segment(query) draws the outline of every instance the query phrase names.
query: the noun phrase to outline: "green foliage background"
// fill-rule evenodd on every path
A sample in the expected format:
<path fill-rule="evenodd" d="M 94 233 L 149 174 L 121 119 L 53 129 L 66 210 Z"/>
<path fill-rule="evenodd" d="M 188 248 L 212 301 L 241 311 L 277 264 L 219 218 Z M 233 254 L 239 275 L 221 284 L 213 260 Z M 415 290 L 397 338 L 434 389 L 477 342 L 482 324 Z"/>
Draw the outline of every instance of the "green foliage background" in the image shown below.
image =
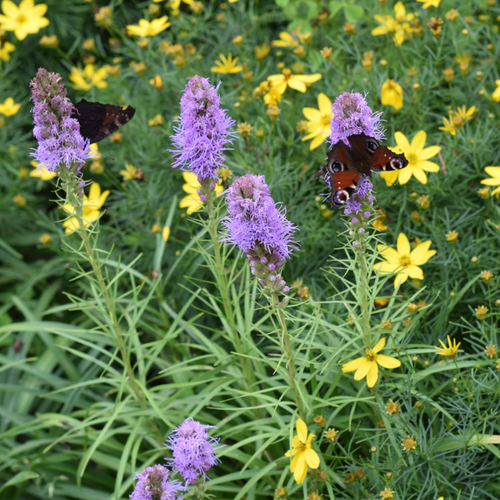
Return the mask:
<path fill-rule="evenodd" d="M 185 3 L 175 18 L 165 3 L 158 4 L 173 24 L 143 48 L 122 32 L 125 26 L 147 16 L 150 2 L 112 0 L 113 23 L 108 30 L 95 25 L 94 12 L 103 3 L 47 1 L 50 26 L 19 43 L 10 32 L 5 35 L 17 48 L 1 66 L 0 102 L 11 96 L 22 108 L 0 128 L 0 477 L 2 498 L 127 499 L 133 487 L 133 473 L 170 455 L 161 440 L 188 416 L 219 428 L 222 464 L 210 472 L 209 493 L 220 499 L 274 499 L 277 487 L 285 485 L 290 498 L 305 498 L 315 491 L 327 498 L 375 498 L 386 486 L 396 490 L 395 499 L 499 498 L 500 451 L 493 437 L 499 435 L 499 375 L 495 360 L 484 355 L 486 345 L 498 345 L 499 199 L 481 199 L 477 194 L 486 166 L 499 164 L 499 105 L 489 100 L 499 76 L 498 5 L 483 1 L 443 2 L 423 11 L 421 2 L 405 2 L 406 11 L 418 13 L 424 32 L 395 47 L 390 35 L 373 37 L 374 14 L 394 15 L 391 1 L 385 8 L 375 2 L 281 1 L 203 2 L 203 12 L 197 16 Z M 237 122 L 254 126 L 250 138 L 237 140 L 226 158 L 234 177 L 249 172 L 265 175 L 275 200 L 285 204 L 291 221 L 299 227 L 300 248 L 286 265 L 284 277 L 290 283 L 300 279 L 310 290 L 307 302 L 295 296 L 286 314 L 295 349 L 300 391 L 328 480 L 322 484 L 312 472 L 302 486 L 295 485 L 285 457 L 297 417 L 273 312 L 252 281 L 247 264 L 235 249 L 225 248 L 224 261 L 230 277 L 232 306 L 244 352 L 236 353 L 213 273 L 212 246 L 196 214 L 190 218 L 177 205 L 183 194 L 181 171 L 170 169 L 170 139 L 186 78 L 198 74 L 219 82 L 223 105 Z M 341 91 L 366 91 L 372 109 L 384 111 L 389 145 L 395 145 L 394 132 L 400 130 L 409 138 L 424 129 L 428 145 L 441 145 L 443 166 L 424 186 L 413 177 L 408 184 L 387 187 L 381 178 L 373 179 L 378 203 L 389 214 L 388 230 L 372 241 L 370 263 L 377 262 L 376 241 L 394 246 L 399 232 L 423 241 L 429 239 L 437 253 L 423 268 L 425 279 L 420 285 L 408 281 L 395 296 L 392 281 L 370 276 L 372 328 L 391 340 L 404 367 L 382 378 L 373 392 L 341 371 L 341 364 L 363 354 L 358 323 L 351 327 L 347 315 L 356 316 L 356 268 L 345 240 L 342 213 L 325 211 L 317 197 L 326 190 L 313 176 L 325 159 L 326 144 L 311 152 L 296 128 L 304 106 L 316 107 L 319 91 L 334 99 Z M 78 248 L 78 235 L 64 236 L 51 183 L 20 175 L 20 167 L 28 167 L 33 140 L 28 85 L 39 66 L 62 74 L 70 99 L 132 104 L 138 113 L 123 130 L 123 144 L 99 143 L 105 170 L 100 176 L 87 169 L 84 176 L 111 190 L 99 228 L 99 246 L 108 260 L 102 267 L 113 282 L 108 286 L 117 305 L 131 360 L 147 405 L 138 404 L 106 324 L 106 314 L 91 281 L 73 278 L 88 267 L 81 253 L 68 251 L 63 240 Z M 272 123 L 261 100 L 251 98 L 254 87 L 276 73 L 281 60 L 287 67 L 301 61 L 305 74 L 322 73 L 322 79 L 303 95 L 288 88 L 277 120 Z M 68 76 L 72 65 L 83 67 L 83 40 L 94 38 L 96 65 L 119 64 L 120 74 L 107 77 L 108 87 L 84 93 L 72 89 Z M 277 39 L 280 31 L 311 25 L 312 41 L 301 59 L 290 49 L 274 48 L 262 62 L 255 60 L 254 46 Z M 448 107 L 477 106 L 477 113 L 454 137 L 439 129 Z M 230 52 L 248 66 L 254 81 L 245 81 L 240 74 L 219 75 L 209 72 L 219 54 Z M 380 103 L 381 86 L 390 77 L 404 87 L 404 107 L 396 113 Z M 197 47 L 182 69 L 158 47 L 163 40 Z M 448 335 L 463 343 L 456 362 L 440 364 L 433 347 Z M 337 444 L 329 444 L 312 419 L 320 413 L 341 433 Z M 123 181 L 120 172 L 128 163 L 144 170 L 145 182 Z M 436 39 L 425 24 L 436 14 L 445 20 L 441 37 Z M 461 75 L 454 57 L 462 53 L 472 54 L 469 75 Z M 173 213 L 169 242 L 150 231 L 154 223 L 163 226 Z M 427 302 L 405 327 L 408 300 Z M 37 44 L 42 34 L 59 36 L 59 50 Z M 401 414 L 390 418 L 383 407 L 391 399 L 400 402 Z M 374 51 L 373 70 L 367 73 L 360 62 L 365 51 Z M 403 454 L 401 438 L 414 436 L 418 450 Z M 422 210 L 411 193 L 430 196 L 430 208 Z M 473 310 L 483 304 L 490 310 L 487 319 L 479 322 Z M 345 473 L 364 470 L 364 479 L 349 483 Z M 147 122 L 160 112 L 166 123 L 152 129 Z M 456 78 L 447 84 L 441 70 L 454 67 Z M 144 61 L 146 72 L 139 76 L 128 64 Z M 387 308 L 375 309 L 374 298 L 391 298 Z M 160 74 L 164 88 L 159 92 L 148 81 Z M 452 246 L 445 237 L 450 230 L 458 231 L 458 242 Z M 455 24 L 444 16 L 453 7 L 460 11 Z M 344 33 L 346 19 L 356 24 L 354 36 Z M 328 62 L 318 52 L 332 46 L 334 57 Z M 488 285 L 479 278 L 484 269 L 495 275 Z M 323 24 L 316 18 L 325 8 L 332 13 Z M 51 234 L 52 242 L 44 246 L 38 241 L 43 233 Z M 17 193 L 25 197 L 26 207 L 12 203 Z M 380 323 L 391 318 L 393 331 L 384 331 Z M 251 367 L 251 384 L 244 376 L 244 364 Z M 415 223 L 410 214 L 417 209 L 423 219 Z M 241 46 L 231 42 L 236 35 L 244 36 Z M 110 38 L 120 41 L 113 49 Z"/>

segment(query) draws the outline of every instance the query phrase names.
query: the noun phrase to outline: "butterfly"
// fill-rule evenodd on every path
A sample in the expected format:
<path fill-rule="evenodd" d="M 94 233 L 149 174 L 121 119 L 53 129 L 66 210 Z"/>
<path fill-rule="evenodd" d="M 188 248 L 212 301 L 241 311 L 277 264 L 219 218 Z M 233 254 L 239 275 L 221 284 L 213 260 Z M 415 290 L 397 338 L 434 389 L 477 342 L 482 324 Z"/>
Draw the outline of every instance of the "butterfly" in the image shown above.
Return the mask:
<path fill-rule="evenodd" d="M 391 151 L 386 147 L 380 145 L 379 141 L 364 134 L 349 136 L 350 148 L 341 141 L 333 146 L 327 156 L 326 162 L 316 174 L 315 179 L 322 177 L 324 182 L 333 190 L 327 198 L 332 207 L 338 207 L 346 204 L 355 191 L 361 175 L 371 176 L 372 172 L 379 173 L 403 169 L 408 165 L 408 161 L 403 154 L 398 154 Z"/>
<path fill-rule="evenodd" d="M 80 132 L 83 137 L 90 140 L 90 143 L 95 143 L 104 139 L 120 128 L 131 120 L 135 113 L 135 109 L 130 106 L 125 107 L 95 102 L 89 102 L 84 99 L 74 105 L 72 116 L 80 123 Z"/>

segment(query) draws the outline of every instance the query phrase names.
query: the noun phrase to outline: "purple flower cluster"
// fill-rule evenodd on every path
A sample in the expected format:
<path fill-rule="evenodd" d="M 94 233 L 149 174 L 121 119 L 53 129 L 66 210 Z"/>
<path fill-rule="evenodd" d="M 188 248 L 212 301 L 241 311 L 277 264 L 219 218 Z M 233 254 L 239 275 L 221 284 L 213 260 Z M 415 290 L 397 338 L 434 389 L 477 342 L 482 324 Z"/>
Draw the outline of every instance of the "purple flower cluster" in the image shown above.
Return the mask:
<path fill-rule="evenodd" d="M 130 500 L 182 500 L 182 494 L 178 493 L 182 488 L 180 481 L 173 481 L 169 479 L 170 471 L 165 467 L 161 465 L 156 465 L 148 467 L 140 473 L 136 473 L 135 478 L 137 482 L 134 490 L 130 496 Z"/>
<path fill-rule="evenodd" d="M 251 261 L 252 272 L 258 277 L 263 286 L 270 285 L 273 290 L 285 292 L 289 290 L 281 276 L 278 272 L 297 245 L 292 236 L 297 229 L 286 217 L 286 210 L 282 207 L 278 208 L 273 199 L 264 177 L 248 173 L 244 176 L 237 178 L 228 190 L 226 199 L 229 215 L 222 220 L 222 224 L 227 231 L 221 239 L 227 243 L 236 245 L 247 254 L 247 258 Z"/>
<path fill-rule="evenodd" d="M 374 113 L 369 106 L 365 98 L 360 93 L 352 92 L 346 92 L 339 95 L 335 100 L 332 106 L 333 115 L 330 124 L 331 133 L 328 141 L 333 145 L 342 140 L 346 145 L 350 147 L 349 136 L 363 133 L 378 140 L 383 140 L 385 131 L 380 122 L 382 112 Z"/>
<path fill-rule="evenodd" d="M 173 459 L 167 459 L 180 474 L 185 481 L 186 489 L 189 484 L 194 484 L 201 475 L 205 481 L 207 471 L 213 466 L 220 462 L 215 451 L 223 446 L 218 446 L 220 439 L 212 437 L 208 433 L 208 429 L 217 427 L 201 424 L 191 418 L 187 418 L 176 430 L 172 431 L 167 440 L 169 444 L 165 444 L 172 450 Z"/>
<path fill-rule="evenodd" d="M 218 179 L 217 169 L 223 166 L 225 159 L 223 152 L 228 149 L 224 147 L 227 143 L 231 144 L 235 135 L 228 129 L 235 124 L 234 120 L 220 108 L 220 99 L 217 93 L 218 89 L 211 85 L 208 79 L 197 76 L 190 78 L 180 102 L 181 112 L 179 121 L 180 126 L 174 127 L 175 135 L 171 136 L 174 149 L 170 150 L 176 160 L 172 164 L 173 168 L 179 167 L 183 170 L 191 171 L 196 174 L 200 182 L 206 179 Z"/>
<path fill-rule="evenodd" d="M 32 155 L 39 164 L 43 164 L 49 171 L 55 171 L 64 164 L 69 169 L 74 163 L 80 168 L 91 155 L 89 141 L 83 138 L 80 132 L 79 122 L 71 116 L 74 106 L 66 96 L 66 91 L 60 75 L 56 73 L 51 73 L 41 67 L 30 84 L 34 106 L 32 110 L 34 121 L 34 135 L 38 142 L 38 147 Z"/>
<path fill-rule="evenodd" d="M 366 205 L 372 205 L 374 198 L 372 192 L 372 188 L 373 186 L 368 177 L 363 175 L 361 176 L 356 190 L 346 203 L 346 207 L 344 210 L 344 214 L 348 215 L 353 214 L 357 214 L 364 210 L 364 216 L 369 217 L 371 212 L 366 211 Z"/>

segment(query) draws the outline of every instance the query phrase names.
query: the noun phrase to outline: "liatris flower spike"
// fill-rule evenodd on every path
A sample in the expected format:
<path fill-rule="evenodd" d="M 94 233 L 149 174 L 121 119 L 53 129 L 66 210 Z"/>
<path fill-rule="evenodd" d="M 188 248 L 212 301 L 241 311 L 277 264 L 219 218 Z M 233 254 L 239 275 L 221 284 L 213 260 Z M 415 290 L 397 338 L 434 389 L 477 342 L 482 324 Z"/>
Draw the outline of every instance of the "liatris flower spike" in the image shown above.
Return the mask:
<path fill-rule="evenodd" d="M 225 159 L 223 152 L 228 149 L 224 145 L 232 143 L 235 134 L 228 129 L 236 123 L 220 106 L 220 99 L 217 88 L 211 85 L 208 79 L 197 76 L 193 76 L 188 82 L 181 100 L 180 126 L 174 127 L 175 135 L 171 136 L 174 149 L 169 150 L 176 160 L 171 164 L 173 168 L 179 167 L 183 170 L 193 172 L 198 178 L 202 186 L 207 185 L 218 178 L 217 170 L 224 165 Z"/>
<path fill-rule="evenodd" d="M 56 73 L 51 73 L 41 67 L 30 84 L 34 106 L 32 110 L 34 121 L 34 135 L 38 142 L 38 147 L 32 155 L 38 163 L 44 166 L 48 171 L 55 172 L 64 166 L 68 169 L 74 168 L 77 172 L 87 159 L 91 157 L 91 153 L 89 141 L 83 138 L 80 132 L 80 126 L 77 120 L 70 117 L 74 108 L 70 100 L 66 97 L 66 91 L 60 75 Z"/>
<path fill-rule="evenodd" d="M 130 500 L 182 500 L 182 494 L 177 492 L 183 488 L 179 481 L 173 481 L 169 480 L 170 471 L 165 466 L 159 465 L 148 467 L 140 473 L 136 473 L 135 478 L 137 482 L 134 490 L 130 496 Z"/>
<path fill-rule="evenodd" d="M 285 261 L 297 246 L 297 242 L 293 239 L 293 235 L 297 228 L 285 218 L 285 208 L 277 208 L 264 177 L 248 173 L 244 176 L 237 178 L 228 190 L 226 199 L 229 215 L 222 220 L 222 225 L 228 230 L 221 239 L 227 243 L 237 245 L 247 256 L 250 261 L 252 273 L 258 277 L 260 284 L 271 292 L 287 293 L 289 289 L 279 273 Z"/>
<path fill-rule="evenodd" d="M 213 466 L 221 462 L 217 456 L 216 450 L 224 446 L 219 446 L 219 438 L 214 438 L 208 434 L 208 429 L 215 428 L 215 426 L 203 425 L 189 417 L 176 429 L 172 431 L 167 440 L 169 444 L 164 444 L 172 450 L 173 458 L 168 460 L 184 479 L 186 487 L 197 482 L 198 478 L 203 477 L 203 481 L 205 480 L 207 471 Z"/>

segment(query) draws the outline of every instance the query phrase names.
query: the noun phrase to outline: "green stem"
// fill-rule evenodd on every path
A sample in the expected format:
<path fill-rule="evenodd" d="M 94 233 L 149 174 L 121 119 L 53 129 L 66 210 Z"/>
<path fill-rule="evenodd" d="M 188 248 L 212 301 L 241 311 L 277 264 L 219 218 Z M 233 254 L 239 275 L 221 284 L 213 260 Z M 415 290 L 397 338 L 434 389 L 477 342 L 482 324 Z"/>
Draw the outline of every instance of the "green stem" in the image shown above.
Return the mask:
<path fill-rule="evenodd" d="M 358 290 L 358 294 L 361 311 L 361 326 L 362 326 L 364 342 L 367 349 L 371 349 L 373 346 L 370 328 L 370 316 L 368 292 L 369 288 L 368 279 L 368 271 L 366 263 L 365 254 L 366 240 L 364 232 L 358 236 L 358 243 L 357 262 L 359 271 Z"/>
<path fill-rule="evenodd" d="M 272 296 L 274 305 L 277 309 L 277 314 L 281 329 L 282 337 L 284 342 L 285 350 L 287 356 L 290 385 L 300 417 L 305 421 L 306 419 L 306 413 L 303 407 L 299 394 L 296 381 L 296 378 L 293 352 L 284 315 L 282 308 L 278 307 L 280 301 L 278 292 L 274 292 Z"/>

